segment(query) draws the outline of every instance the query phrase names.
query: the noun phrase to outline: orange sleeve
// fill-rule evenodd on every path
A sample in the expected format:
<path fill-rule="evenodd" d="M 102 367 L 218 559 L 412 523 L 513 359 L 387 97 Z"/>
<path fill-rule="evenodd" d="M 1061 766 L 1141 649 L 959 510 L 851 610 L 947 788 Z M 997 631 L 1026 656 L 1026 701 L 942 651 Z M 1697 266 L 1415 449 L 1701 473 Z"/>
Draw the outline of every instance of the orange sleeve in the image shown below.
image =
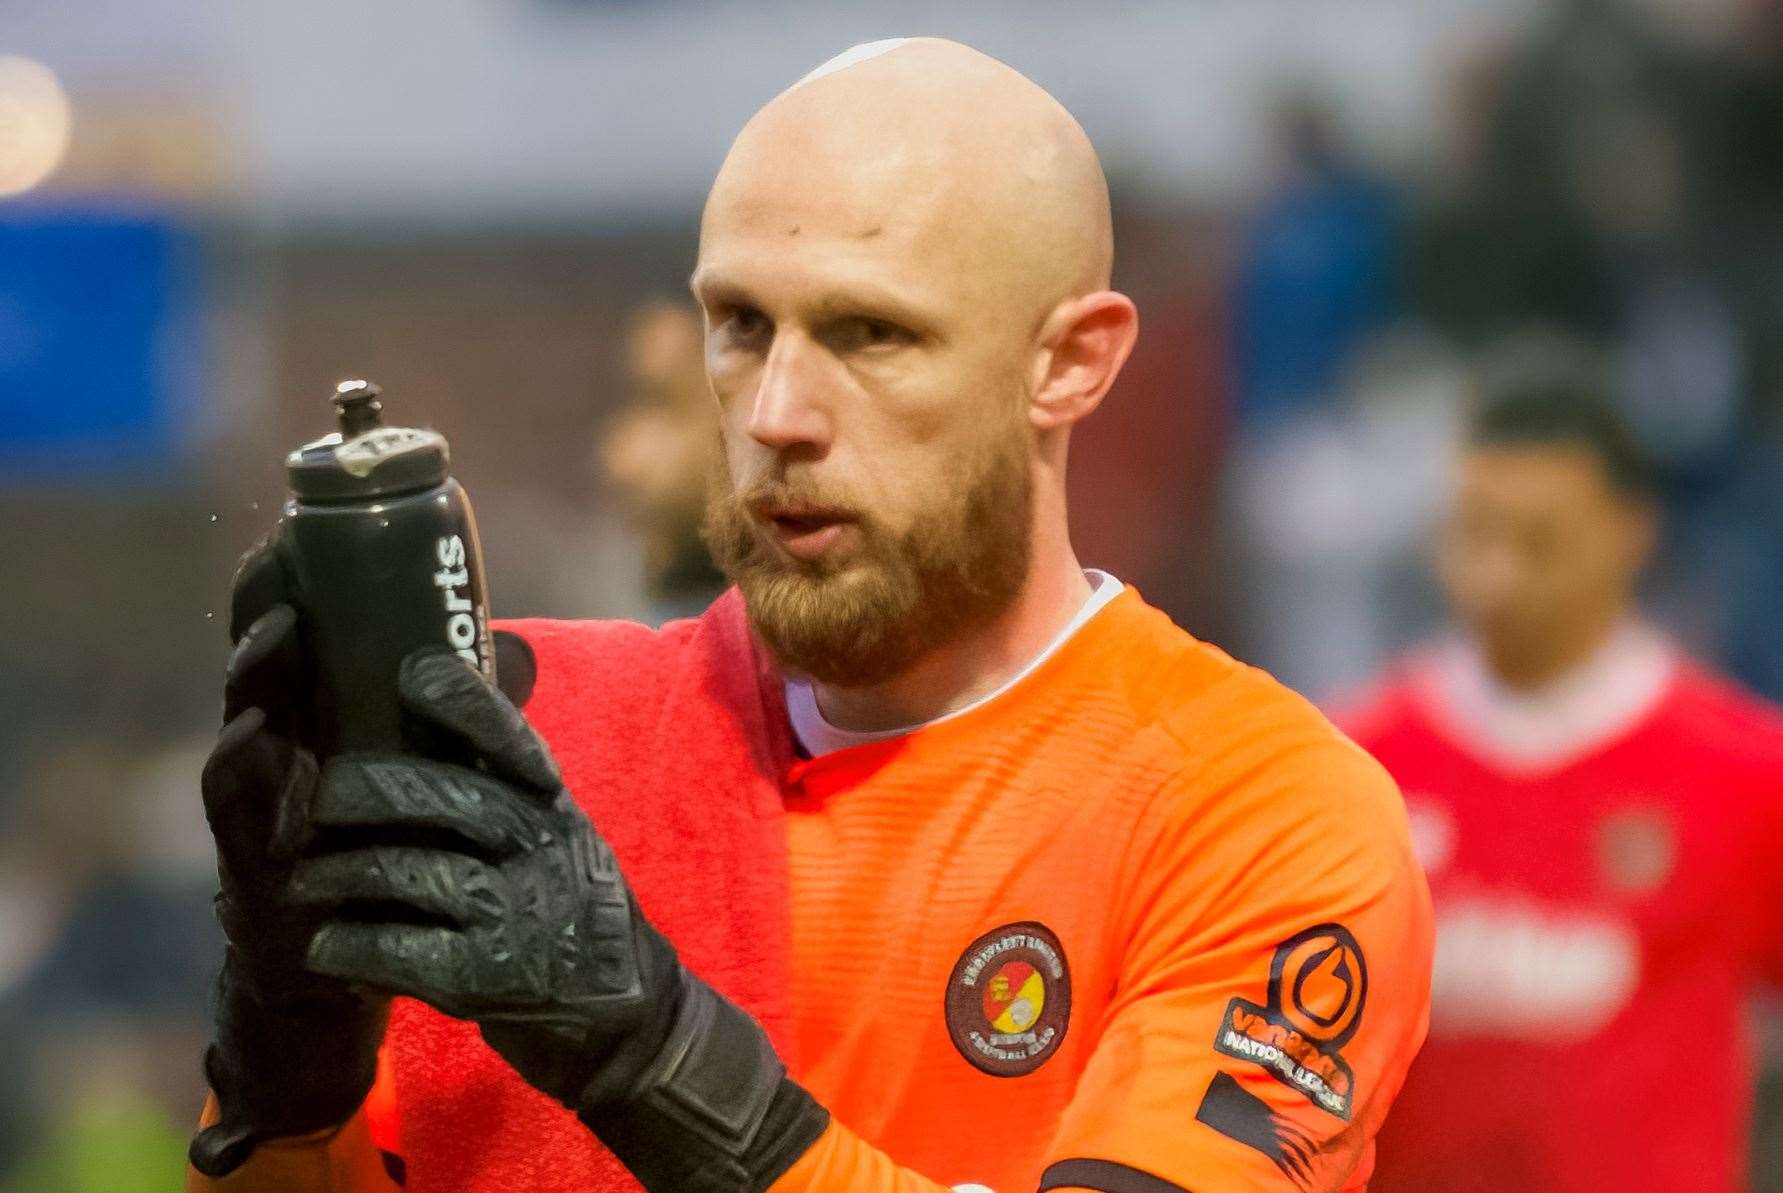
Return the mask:
<path fill-rule="evenodd" d="M 387 1167 L 382 1144 L 394 1145 L 395 1105 L 387 1049 L 380 1052 L 377 1077 L 367 1099 L 353 1117 L 336 1129 L 307 1136 L 276 1140 L 261 1144 L 244 1164 L 226 1178 L 208 1178 L 187 1165 L 185 1193 L 403 1193 Z M 200 1130 L 216 1122 L 220 1111 L 214 1095 L 208 1097 L 200 1121 Z"/>
<path fill-rule="evenodd" d="M 1398 790 L 1372 758 L 1325 730 L 1316 736 L 1240 751 L 1204 796 L 1167 798 L 1115 920 L 1127 934 L 1117 991 L 1097 1045 L 1047 1154 L 1042 1189 L 1270 1191 L 1309 1193 L 1363 1188 L 1372 1167 L 1373 1140 L 1427 1027 L 1432 920 L 1427 887 L 1413 858 Z"/>
<path fill-rule="evenodd" d="M 248 1161 L 226 1178 L 208 1178 L 187 1166 L 185 1193 L 403 1193 L 385 1168 L 382 1156 L 371 1141 L 366 1112 L 362 1108 L 350 1121 L 331 1131 L 309 1136 L 272 1141 L 258 1146 Z M 207 1101 L 200 1127 L 216 1122 L 217 1108 L 214 1096 Z"/>
<path fill-rule="evenodd" d="M 809 1150 L 769 1188 L 768 1193 L 833 1193 L 838 1190 L 878 1193 L 945 1193 L 949 1188 L 896 1164 L 883 1152 L 873 1147 L 833 1118 L 830 1125 Z"/>

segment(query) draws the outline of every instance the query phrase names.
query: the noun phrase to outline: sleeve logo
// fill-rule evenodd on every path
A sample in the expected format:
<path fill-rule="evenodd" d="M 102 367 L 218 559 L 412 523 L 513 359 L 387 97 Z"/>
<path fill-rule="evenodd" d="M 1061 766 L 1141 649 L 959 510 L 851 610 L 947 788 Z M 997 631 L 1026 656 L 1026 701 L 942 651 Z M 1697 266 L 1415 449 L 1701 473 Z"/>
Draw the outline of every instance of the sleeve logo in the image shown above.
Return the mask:
<path fill-rule="evenodd" d="M 1279 944 L 1273 956 L 1265 1006 L 1243 998 L 1231 999 L 1213 1043 L 1219 1053 L 1256 1064 L 1320 1108 L 1347 1121 L 1352 1113 L 1354 1076 L 1340 1051 L 1358 1029 L 1367 998 L 1367 970 L 1363 953 L 1352 932 L 1340 925 L 1328 922 L 1305 930 Z"/>

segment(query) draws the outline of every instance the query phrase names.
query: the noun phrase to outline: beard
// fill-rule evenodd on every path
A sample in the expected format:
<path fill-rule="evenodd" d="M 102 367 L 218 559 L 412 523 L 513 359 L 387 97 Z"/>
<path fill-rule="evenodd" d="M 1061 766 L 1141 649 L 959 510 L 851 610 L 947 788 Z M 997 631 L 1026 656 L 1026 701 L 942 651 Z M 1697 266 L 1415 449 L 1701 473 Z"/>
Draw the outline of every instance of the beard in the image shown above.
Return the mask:
<path fill-rule="evenodd" d="M 742 591 L 752 628 L 784 670 L 839 687 L 862 687 L 886 681 L 940 647 L 989 622 L 1012 605 L 1026 579 L 1031 555 L 1032 481 L 1028 456 L 1029 436 L 1024 421 L 1017 432 L 998 435 L 936 471 L 945 480 L 904 531 L 895 533 L 853 501 L 845 488 L 819 483 L 801 465 L 786 466 L 741 494 L 719 480 L 710 496 L 703 533 L 718 566 Z M 842 560 L 791 560 L 763 540 L 749 511 L 762 503 L 801 503 L 849 512 L 860 535 L 860 547 Z"/>

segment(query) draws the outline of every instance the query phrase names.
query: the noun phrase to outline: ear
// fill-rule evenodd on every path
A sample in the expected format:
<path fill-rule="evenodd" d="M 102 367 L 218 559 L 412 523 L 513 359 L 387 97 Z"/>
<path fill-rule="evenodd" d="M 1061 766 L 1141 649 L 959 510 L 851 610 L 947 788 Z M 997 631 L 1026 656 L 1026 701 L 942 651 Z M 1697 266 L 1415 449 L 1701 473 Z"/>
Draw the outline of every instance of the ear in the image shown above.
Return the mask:
<path fill-rule="evenodd" d="M 1111 291 L 1099 291 L 1060 303 L 1042 325 L 1031 384 L 1030 419 L 1039 431 L 1071 425 L 1093 411 L 1110 388 L 1133 347 L 1138 334 L 1138 314 L 1134 303 L 1125 295 Z"/>

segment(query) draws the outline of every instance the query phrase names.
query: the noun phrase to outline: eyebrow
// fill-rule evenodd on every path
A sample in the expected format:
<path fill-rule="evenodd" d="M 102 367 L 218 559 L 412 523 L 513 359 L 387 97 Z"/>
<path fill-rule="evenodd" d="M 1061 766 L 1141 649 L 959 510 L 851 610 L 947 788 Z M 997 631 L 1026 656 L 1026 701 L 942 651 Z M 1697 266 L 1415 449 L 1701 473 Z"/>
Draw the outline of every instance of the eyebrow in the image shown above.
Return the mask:
<path fill-rule="evenodd" d="M 690 276 L 688 282 L 689 288 L 696 299 L 739 303 L 747 301 L 754 306 L 752 298 L 741 285 L 708 267 L 697 267 Z"/>

